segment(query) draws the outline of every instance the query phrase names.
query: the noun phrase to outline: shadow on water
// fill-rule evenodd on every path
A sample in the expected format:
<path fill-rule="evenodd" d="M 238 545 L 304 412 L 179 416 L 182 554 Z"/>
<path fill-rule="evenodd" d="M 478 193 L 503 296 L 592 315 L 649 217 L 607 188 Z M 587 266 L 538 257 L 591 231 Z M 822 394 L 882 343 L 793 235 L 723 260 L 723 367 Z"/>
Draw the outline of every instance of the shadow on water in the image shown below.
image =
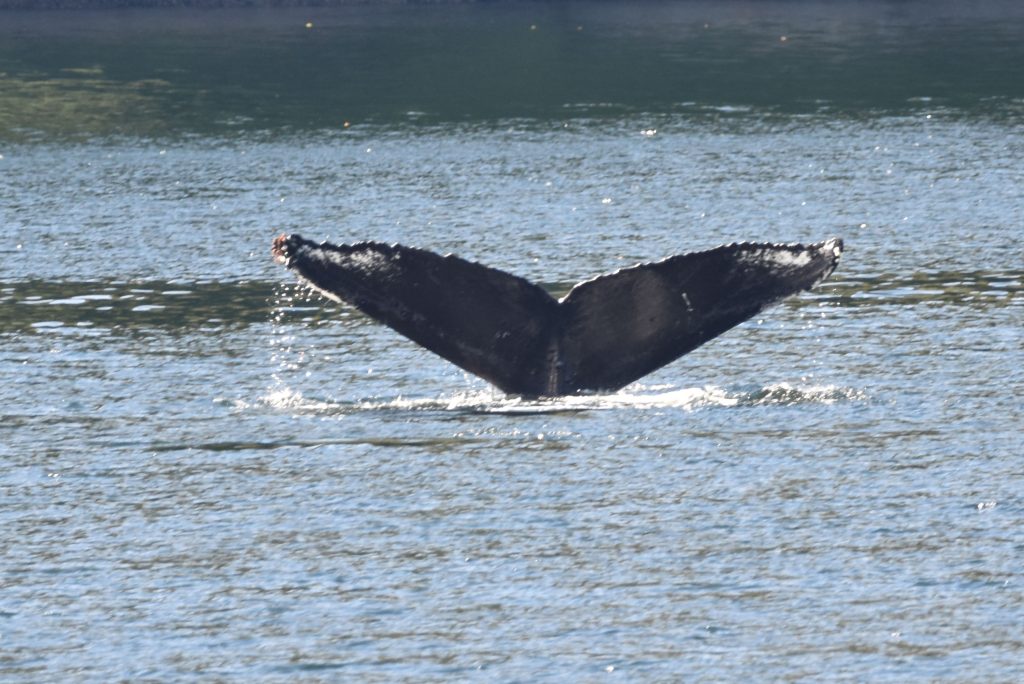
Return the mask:
<path fill-rule="evenodd" d="M 147 445 L 147 449 L 154 452 L 169 452 L 185 450 L 194 450 L 222 452 L 275 450 L 281 448 L 314 448 L 332 446 L 360 445 L 386 448 L 393 447 L 452 447 L 472 442 L 484 442 L 484 439 L 458 438 L 436 439 L 408 439 L 379 437 L 381 438 L 337 439 L 324 438 L 313 440 L 293 440 L 289 439 L 265 441 L 215 441 L 192 444 L 178 443 L 158 443 Z"/>
<path fill-rule="evenodd" d="M 325 300 L 301 287 L 284 286 L 271 282 L 184 282 L 162 281 L 121 282 L 53 282 L 36 280 L 0 284 L 0 334 L 62 331 L 68 328 L 103 330 L 115 333 L 149 329 L 168 331 L 218 331 L 274 321 L 281 324 L 321 324 L 341 316 L 363 317 L 358 312 Z M 809 294 L 788 300 L 783 306 L 799 308 L 823 305 L 839 309 L 878 305 L 913 306 L 926 303 L 988 307 L 1019 305 L 1024 291 L 1024 271 L 986 271 L 952 272 L 940 271 L 841 278 L 830 281 Z M 557 291 L 567 289 L 567 284 L 554 284 L 548 288 Z"/>

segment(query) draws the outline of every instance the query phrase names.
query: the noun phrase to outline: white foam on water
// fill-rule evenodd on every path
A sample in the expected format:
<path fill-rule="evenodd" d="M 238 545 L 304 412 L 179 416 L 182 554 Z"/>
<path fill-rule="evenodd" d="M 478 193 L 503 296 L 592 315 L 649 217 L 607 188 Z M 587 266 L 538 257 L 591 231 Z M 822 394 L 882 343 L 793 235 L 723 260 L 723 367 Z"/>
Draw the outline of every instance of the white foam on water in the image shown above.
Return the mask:
<path fill-rule="evenodd" d="M 833 404 L 842 401 L 854 401 L 863 400 L 867 398 L 862 391 L 851 388 L 845 388 L 833 385 L 821 385 L 795 386 L 789 383 L 777 383 L 768 385 L 757 391 L 747 393 L 747 399 L 743 403 L 754 405 L 787 405 L 801 403 Z"/>
<path fill-rule="evenodd" d="M 269 390 L 265 395 L 259 397 L 252 401 L 236 399 L 217 398 L 217 402 L 229 403 L 238 410 L 246 410 L 261 406 L 276 410 L 297 413 L 330 413 L 341 412 L 347 405 L 335 402 L 308 398 L 300 391 L 284 387 Z"/>
<path fill-rule="evenodd" d="M 233 402 L 236 408 L 244 410 L 258 405 L 288 412 L 344 415 L 368 411 L 428 411 L 503 414 L 573 413 L 587 411 L 673 409 L 688 411 L 717 407 L 721 408 L 792 405 L 805 403 L 822 404 L 863 400 L 867 397 L 859 390 L 828 385 L 797 386 L 778 382 L 753 391 L 731 391 L 715 386 L 676 388 L 635 386 L 612 394 L 594 394 L 532 399 L 504 395 L 496 390 L 468 391 L 434 397 L 397 396 L 352 400 L 319 399 L 307 397 L 300 391 L 279 386 L 253 402 L 238 400 Z"/>

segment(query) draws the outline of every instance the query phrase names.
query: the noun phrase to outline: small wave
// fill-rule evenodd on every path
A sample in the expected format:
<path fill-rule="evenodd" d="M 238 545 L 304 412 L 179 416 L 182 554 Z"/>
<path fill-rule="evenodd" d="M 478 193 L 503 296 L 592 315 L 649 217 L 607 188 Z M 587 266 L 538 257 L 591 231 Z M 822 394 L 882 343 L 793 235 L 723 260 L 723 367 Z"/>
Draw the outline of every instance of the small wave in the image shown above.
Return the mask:
<path fill-rule="evenodd" d="M 277 410 L 316 414 L 345 414 L 368 411 L 480 411 L 494 406 L 515 405 L 526 400 L 506 397 L 494 391 L 469 392 L 433 398 L 400 396 L 393 398 L 379 398 L 341 401 L 320 399 L 307 397 L 300 391 L 288 388 L 274 389 L 255 401 L 236 400 L 229 402 L 236 408 L 242 410 L 262 406 Z"/>
<path fill-rule="evenodd" d="M 674 408 L 689 410 L 712 406 L 734 406 L 738 401 L 723 389 L 709 386 L 701 388 L 673 388 L 659 387 L 653 390 L 640 386 L 632 386 L 618 392 L 609 394 L 590 394 L 533 400 L 521 400 L 521 406 L 497 407 L 498 412 L 542 411 L 546 412 L 630 409 Z"/>
<path fill-rule="evenodd" d="M 238 410 L 245 410 L 260 406 L 282 411 L 291 411 L 301 413 L 333 413 L 340 412 L 344 404 L 329 401 L 306 398 L 300 391 L 285 388 L 273 390 L 253 401 L 248 401 L 239 399 L 233 400 L 222 398 L 215 400 L 224 403 L 229 403 Z"/>
<path fill-rule="evenodd" d="M 866 398 L 863 392 L 850 388 L 839 387 L 831 385 L 799 387 L 784 383 L 778 383 L 747 393 L 738 403 L 744 405 L 754 406 L 761 405 L 789 405 L 805 403 L 833 404 L 838 402 L 862 400 Z"/>
<path fill-rule="evenodd" d="M 366 411 L 435 411 L 522 415 L 545 413 L 571 413 L 585 411 L 622 409 L 675 408 L 691 410 L 707 406 L 734 406 L 741 400 L 718 387 L 699 388 L 674 389 L 651 392 L 625 390 L 612 394 L 595 394 L 533 399 L 504 395 L 496 391 L 485 390 L 465 392 L 435 397 L 405 397 L 364 399 L 351 401 L 335 401 L 309 398 L 294 389 L 276 389 L 254 402 L 238 400 L 232 402 L 235 407 L 243 410 L 259 405 L 278 410 L 306 413 L 333 413 L 344 414 Z"/>
<path fill-rule="evenodd" d="M 794 386 L 787 383 L 780 383 L 745 392 L 731 391 L 713 386 L 688 388 L 632 386 L 616 393 L 579 395 L 532 399 L 504 395 L 494 390 L 470 391 L 436 397 L 408 397 L 380 398 L 340 401 L 310 398 L 293 389 L 277 389 L 260 398 L 254 403 L 276 410 L 321 414 L 348 414 L 369 411 L 431 411 L 517 415 L 571 413 L 589 411 L 635 409 L 676 409 L 691 411 L 714 407 L 785 405 L 808 403 L 831 404 L 839 402 L 864 399 L 864 394 L 857 390 L 829 385 L 817 386 Z M 233 402 L 237 409 L 251 408 L 254 404 L 240 400 Z"/>

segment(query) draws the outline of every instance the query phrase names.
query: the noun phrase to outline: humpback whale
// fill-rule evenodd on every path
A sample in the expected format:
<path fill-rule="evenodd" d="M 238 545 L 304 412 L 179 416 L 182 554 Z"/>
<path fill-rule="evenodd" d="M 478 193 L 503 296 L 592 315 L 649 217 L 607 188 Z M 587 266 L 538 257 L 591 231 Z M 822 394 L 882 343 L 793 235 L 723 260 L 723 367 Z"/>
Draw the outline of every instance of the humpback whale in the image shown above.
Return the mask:
<path fill-rule="evenodd" d="M 326 297 L 349 305 L 509 394 L 534 397 L 617 390 L 676 359 L 785 298 L 815 286 L 834 271 L 843 249 L 842 239 L 834 238 L 815 244 L 779 244 L 735 243 L 626 268 L 578 283 L 558 301 L 543 288 L 523 278 L 452 255 L 442 255 L 414 247 L 374 242 L 350 244 L 315 243 L 296 234 L 281 235 L 273 241 L 272 255 Z"/>

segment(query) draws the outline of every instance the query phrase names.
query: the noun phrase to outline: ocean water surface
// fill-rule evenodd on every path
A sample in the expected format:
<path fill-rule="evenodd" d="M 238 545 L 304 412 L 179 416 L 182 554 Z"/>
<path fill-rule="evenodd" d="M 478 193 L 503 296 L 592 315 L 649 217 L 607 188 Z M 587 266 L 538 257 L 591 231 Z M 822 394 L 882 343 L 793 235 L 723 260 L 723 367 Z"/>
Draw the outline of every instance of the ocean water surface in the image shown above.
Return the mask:
<path fill-rule="evenodd" d="M 685 3 L 501 3 L 220 11 L 11 12 L 0 14 L 0 642 L 3 681 L 1015 681 L 1024 676 L 1024 437 L 1024 251 L 1020 243 L 1024 206 L 1024 10 L 1015 4 L 691 2 Z M 347 307 L 318 298 L 270 259 L 270 240 L 281 231 L 334 241 L 391 240 L 468 257 L 527 277 L 558 293 L 600 272 L 728 242 L 846 240 L 847 252 L 833 277 L 617 393 L 532 401 L 506 396 Z"/>

